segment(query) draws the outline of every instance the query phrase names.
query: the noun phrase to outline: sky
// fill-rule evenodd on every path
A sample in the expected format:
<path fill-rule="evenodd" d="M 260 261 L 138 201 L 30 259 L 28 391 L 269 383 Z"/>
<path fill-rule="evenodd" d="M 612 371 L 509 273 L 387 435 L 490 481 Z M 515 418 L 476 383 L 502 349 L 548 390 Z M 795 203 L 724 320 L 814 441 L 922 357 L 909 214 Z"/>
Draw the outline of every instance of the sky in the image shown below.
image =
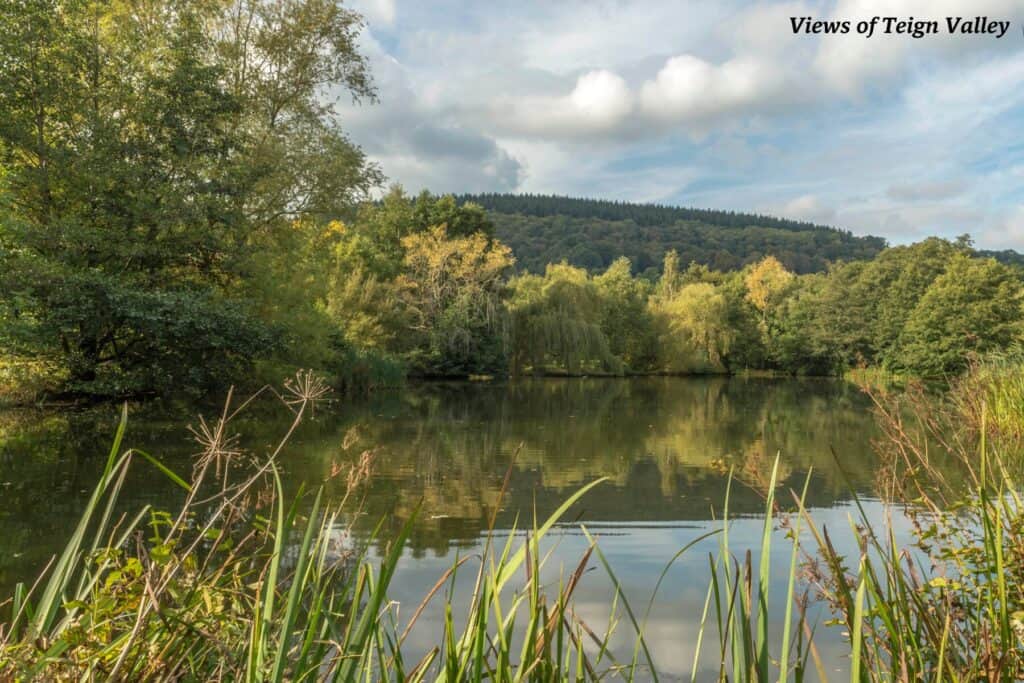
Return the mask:
<path fill-rule="evenodd" d="M 861 234 L 881 235 L 895 244 L 970 232 L 979 248 L 1024 248 L 1024 0 L 840 0 L 828 2 L 741 2 L 737 0 L 547 0 L 349 0 L 367 22 L 359 41 L 374 73 L 378 102 L 354 104 L 340 96 L 338 112 L 342 126 L 389 178 L 411 192 L 533 192 L 755 212 L 834 225 Z M 902 35 L 794 35 L 789 17 L 859 20 L 877 15 L 940 20 L 942 33 L 917 39 Z M 946 34 L 945 16 L 982 17 L 1013 22 L 1005 37 Z"/>

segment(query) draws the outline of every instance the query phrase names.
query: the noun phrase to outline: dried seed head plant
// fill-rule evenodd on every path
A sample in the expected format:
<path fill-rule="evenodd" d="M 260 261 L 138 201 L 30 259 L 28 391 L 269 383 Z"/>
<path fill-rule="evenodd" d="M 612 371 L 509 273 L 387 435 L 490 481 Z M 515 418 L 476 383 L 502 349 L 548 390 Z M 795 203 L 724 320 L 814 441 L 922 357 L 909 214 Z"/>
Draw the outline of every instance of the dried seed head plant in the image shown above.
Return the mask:
<path fill-rule="evenodd" d="M 1018 477 L 1022 452 L 1019 435 L 1024 403 L 1006 401 L 999 407 L 1001 424 L 995 429 L 988 424 L 989 400 L 1020 395 L 1021 366 L 1008 369 L 1004 357 L 978 361 L 943 394 L 913 382 L 901 394 L 872 393 L 881 434 L 875 445 L 885 465 L 880 473 L 878 490 L 889 505 L 886 521 L 873 525 L 859 500 L 851 529 L 859 539 L 859 563 L 838 554 L 826 530 L 809 525 L 818 537 L 820 562 L 807 566 L 809 579 L 818 587 L 850 634 L 862 678 L 869 681 L 914 680 L 1020 680 L 1024 675 L 1024 643 L 1018 625 L 1024 617 L 1024 511 Z M 909 540 L 898 539 L 893 514 L 909 520 Z"/>

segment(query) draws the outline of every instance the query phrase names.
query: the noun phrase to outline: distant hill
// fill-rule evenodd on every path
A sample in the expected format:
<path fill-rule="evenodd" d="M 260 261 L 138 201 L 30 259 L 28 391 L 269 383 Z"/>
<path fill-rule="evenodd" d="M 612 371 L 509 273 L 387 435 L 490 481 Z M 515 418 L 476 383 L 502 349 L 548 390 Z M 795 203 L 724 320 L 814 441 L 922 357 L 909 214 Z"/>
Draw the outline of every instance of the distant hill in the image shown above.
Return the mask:
<path fill-rule="evenodd" d="M 592 270 L 602 270 L 620 255 L 629 257 L 636 272 L 660 268 L 664 252 L 675 248 L 684 264 L 693 261 L 720 270 L 736 270 L 771 253 L 796 273 L 823 271 L 830 261 L 871 259 L 888 245 L 882 237 L 856 236 L 850 232 L 827 226 L 744 213 L 542 195 L 481 194 L 457 196 L 459 202 L 473 201 L 487 209 L 495 225 L 497 236 L 513 249 L 520 267 L 533 272 L 542 272 L 546 264 L 563 261 Z"/>
<path fill-rule="evenodd" d="M 992 258 L 1006 265 L 1024 268 L 1024 255 L 1014 250 L 1007 249 L 1005 250 L 975 250 L 976 255 L 983 258 Z"/>

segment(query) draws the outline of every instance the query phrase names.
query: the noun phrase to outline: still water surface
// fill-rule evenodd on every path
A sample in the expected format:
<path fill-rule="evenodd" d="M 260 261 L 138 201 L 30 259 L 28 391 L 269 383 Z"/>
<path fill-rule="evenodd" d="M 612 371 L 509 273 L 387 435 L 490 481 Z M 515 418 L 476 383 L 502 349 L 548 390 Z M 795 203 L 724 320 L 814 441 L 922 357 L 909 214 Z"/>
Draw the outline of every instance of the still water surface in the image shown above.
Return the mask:
<path fill-rule="evenodd" d="M 870 443 L 877 434 L 868 398 L 855 386 L 841 381 L 726 378 L 651 378 L 647 379 L 587 379 L 417 385 L 364 400 L 337 402 L 321 410 L 296 433 L 281 460 L 287 489 L 322 482 L 336 465 L 352 461 L 365 449 L 375 449 L 375 470 L 356 529 L 366 535 L 383 518 L 385 537 L 421 508 L 392 592 L 406 618 L 456 556 L 479 550 L 481 533 L 497 508 L 497 528 L 506 534 L 514 525 L 529 526 L 535 512 L 542 520 L 578 487 L 600 477 L 609 478 L 576 507 L 551 540 L 557 545 L 546 570 L 556 582 L 561 566 L 570 572 L 588 545 L 576 519 L 597 535 L 629 598 L 642 608 L 666 563 L 679 548 L 705 532 L 719 527 L 730 468 L 736 473 L 730 501 L 730 543 L 737 556 L 759 547 L 763 499 L 776 453 L 783 487 L 799 490 L 811 470 L 807 504 L 818 522 L 838 531 L 841 544 L 854 492 L 866 497 L 871 514 L 883 515 L 882 505 L 871 501 L 878 461 Z M 118 411 L 110 408 L 65 414 L 0 413 L 0 590 L 6 596 L 16 582 L 34 574 L 63 543 L 89 496 L 116 425 Z M 717 551 L 717 538 L 700 543 L 672 567 L 653 607 L 646 636 L 658 666 L 666 675 L 689 677 L 707 585 L 708 554 Z M 133 410 L 124 444 L 146 449 L 186 474 L 198 446 L 185 428 L 199 409 L 150 405 Z M 268 450 L 290 425 L 289 412 L 268 402 L 257 405 L 234 424 L 242 445 L 258 453 Z M 178 493 L 157 473 L 138 462 L 123 495 L 126 505 L 173 505 Z M 606 624 L 612 588 L 597 570 L 586 577 L 577 593 L 577 611 L 593 625 Z M 442 612 L 427 610 L 409 639 L 413 650 L 435 643 L 441 630 Z M 818 640 L 830 673 L 844 668 L 841 633 L 821 626 Z M 773 548 L 774 592 L 783 595 L 790 551 L 781 532 Z M 717 666 L 713 634 L 704 648 L 701 679 Z M 340 480 L 327 484 L 330 495 L 341 496 Z M 621 657 L 630 658 L 624 624 Z M 502 482 L 511 468 L 509 489 L 501 499 Z"/>

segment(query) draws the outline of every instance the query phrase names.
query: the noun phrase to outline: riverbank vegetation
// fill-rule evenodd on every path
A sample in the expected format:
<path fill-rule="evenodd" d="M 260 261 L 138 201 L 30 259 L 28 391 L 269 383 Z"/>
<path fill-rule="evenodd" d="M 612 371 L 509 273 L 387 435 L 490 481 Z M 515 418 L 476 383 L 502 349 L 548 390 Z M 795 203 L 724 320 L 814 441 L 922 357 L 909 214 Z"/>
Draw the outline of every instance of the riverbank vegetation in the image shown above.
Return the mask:
<path fill-rule="evenodd" d="M 384 176 L 345 135 L 332 104 L 339 94 L 370 103 L 375 92 L 365 59 L 356 48 L 361 18 L 332 1 L 110 4 L 85 0 L 25 0 L 7 9 L 0 31 L 0 375 L 4 401 L 206 394 L 233 382 L 260 383 L 304 367 L 318 369 L 339 389 L 361 391 L 417 377 L 748 372 L 831 375 L 865 367 L 914 376 L 945 377 L 963 371 L 973 355 L 1005 349 L 1022 334 L 1022 270 L 973 251 L 968 237 L 887 248 L 882 241 L 820 226 L 728 212 L 532 196 L 483 195 L 473 198 L 407 196 L 397 187 L 380 196 Z"/>
<path fill-rule="evenodd" d="M 850 524 L 860 539 L 860 557 L 841 557 L 823 531 L 816 534 L 821 551 L 809 574 L 851 634 L 862 681 L 921 680 L 1019 680 L 1024 674 L 1024 515 L 1021 496 L 1021 428 L 1024 423 L 1024 402 L 1006 398 L 1019 398 L 1022 361 L 1020 352 L 978 360 L 941 400 L 916 389 L 878 401 L 877 414 L 885 436 L 878 441 L 879 453 L 888 465 L 879 477 L 879 490 L 899 506 L 912 523 L 914 543 L 909 547 L 897 542 L 891 523 L 873 527 L 862 509 Z"/>
<path fill-rule="evenodd" d="M 333 87 L 356 99 L 371 100 L 375 95 L 365 61 L 354 46 L 361 25 L 359 16 L 332 1 L 256 2 L 105 3 L 88 0 L 27 0 L 6 5 L 0 23 L 0 319 L 0 348 L 5 362 L 43 363 L 55 393 L 113 396 L 165 393 L 173 389 L 200 392 L 251 370 L 252 359 L 274 359 L 286 349 L 303 361 L 304 332 L 314 301 L 294 305 L 307 280 L 317 277 L 314 255 L 325 216 L 343 213 L 379 181 L 379 172 L 341 132 L 326 92 Z"/>
<path fill-rule="evenodd" d="M 974 254 L 967 237 L 954 242 L 933 238 L 917 244 L 885 249 L 873 260 L 834 264 L 825 272 L 797 276 L 771 255 L 739 270 L 722 272 L 695 263 L 683 264 L 674 250 L 666 253 L 657 277 L 637 276 L 630 261 L 622 256 L 596 274 L 564 262 L 547 266 L 542 273 L 517 272 L 514 253 L 493 236 L 493 226 L 480 206 L 424 195 L 412 200 L 395 189 L 376 205 L 366 207 L 354 223 L 337 236 L 334 289 L 326 295 L 340 327 L 354 332 L 345 340 L 354 346 L 362 344 L 401 360 L 412 373 L 426 375 L 525 374 L 726 373 L 760 370 L 789 374 L 837 375 L 856 368 L 878 368 L 891 373 L 940 378 L 961 373 L 973 355 L 1006 349 L 1022 334 L 1024 278 L 1020 270 Z"/>
<path fill-rule="evenodd" d="M 200 356 L 209 360 L 199 375 L 187 374 L 190 345 L 182 343 L 163 362 L 178 361 L 154 380 L 158 365 L 136 374 L 134 365 L 186 334 L 185 320 L 147 332 L 153 347 L 136 340 L 131 356 L 96 356 L 93 370 L 81 375 L 82 356 L 62 343 L 45 347 L 40 339 L 17 348 L 23 358 L 61 369 L 62 386 L 75 390 L 114 394 L 167 389 L 174 381 L 195 389 L 246 366 L 268 375 L 299 359 L 325 372 L 336 386 L 357 389 L 397 383 L 405 376 L 540 375 L 772 372 L 782 374 L 839 375 L 849 371 L 943 378 L 961 373 L 976 355 L 1005 350 L 1022 337 L 1024 276 L 1014 268 L 974 254 L 968 241 L 951 242 L 933 238 L 917 244 L 886 249 L 873 260 L 834 264 L 825 272 L 797 276 L 771 255 L 738 271 L 720 272 L 692 263 L 685 267 L 671 250 L 654 280 L 635 275 L 629 259 L 621 258 L 596 275 L 566 263 L 549 265 L 542 274 L 517 271 L 514 253 L 493 236 L 493 225 L 481 207 L 427 194 L 411 199 L 395 188 L 379 202 L 364 205 L 350 222 L 332 221 L 319 228 L 296 226 L 289 238 L 300 257 L 290 273 L 284 259 L 268 268 L 287 277 L 263 282 L 249 291 L 263 290 L 253 301 L 280 299 L 246 320 L 262 326 L 237 347 L 213 319 L 201 319 L 226 347 L 222 366 L 213 362 L 219 351 L 205 344 Z M 7 319 L 8 339 L 29 324 L 24 311 Z M 36 320 L 31 332 L 39 336 L 47 327 Z M 162 309 L 170 319 L 178 307 Z M 149 322 L 160 311 L 146 309 Z"/>
<path fill-rule="evenodd" d="M 231 424 L 250 402 L 229 400 L 222 412 L 193 430 L 202 450 L 189 477 L 170 471 L 151 453 L 122 448 L 123 421 L 97 487 L 63 553 L 52 560 L 37 581 L 22 583 L 2 606 L 6 616 L 0 631 L 0 675 L 15 680 L 177 680 L 181 679 L 308 680 L 601 680 L 613 674 L 626 680 L 657 680 L 659 668 L 647 645 L 647 618 L 661 581 L 646 596 L 626 595 L 599 544 L 582 523 L 589 544 L 584 554 L 553 583 L 544 567 L 554 525 L 602 480 L 591 482 L 564 501 L 549 518 L 522 526 L 524 533 L 495 534 L 494 517 L 481 539 L 482 553 L 457 557 L 418 604 L 401 611 L 388 597 L 412 522 L 386 537 L 368 539 L 380 547 L 375 560 L 347 526 L 361 511 L 361 490 L 374 476 L 371 450 L 332 468 L 323 484 L 287 500 L 278 473 L 288 457 L 288 437 L 328 390 L 315 376 L 302 372 L 278 394 L 294 420 L 266 457 L 257 457 L 231 436 Z M 1022 674 L 1021 507 L 1017 485 L 1018 433 L 1005 427 L 1024 422 L 1020 404 L 993 426 L 986 406 L 974 420 L 970 408 L 1016 389 L 1001 386 L 1010 358 L 976 363 L 944 400 L 919 403 L 914 392 L 878 400 L 885 435 L 878 445 L 890 464 L 878 481 L 914 522 L 911 547 L 897 545 L 894 528 L 862 512 L 847 531 L 823 527 L 804 506 L 809 476 L 801 492 L 782 489 L 777 463 L 765 479 L 747 483 L 765 494 L 763 532 L 756 548 L 740 547 L 729 537 L 727 490 L 722 526 L 690 540 L 664 567 L 661 578 L 699 542 L 717 537 L 718 551 L 709 556 L 705 607 L 695 634 L 693 671 L 717 671 L 719 681 L 802 681 L 814 668 L 821 681 L 832 678 L 815 645 L 822 601 L 845 630 L 850 681 L 1015 679 Z M 117 501 L 128 467 L 150 467 L 180 487 L 181 507 L 171 510 L 135 509 L 122 516 Z M 588 623 L 574 609 L 574 593 L 582 581 L 606 581 L 612 588 L 608 623 Z M 410 652 L 406 640 L 426 610 L 443 611 L 442 627 L 425 651 Z M 776 526 L 789 531 L 784 567 L 771 560 Z M 465 612 L 452 611 L 458 576 L 473 593 Z M 840 556 L 833 540 L 845 532 L 857 539 L 855 554 Z M 768 591 L 769 576 L 786 576 L 784 596 Z"/>

